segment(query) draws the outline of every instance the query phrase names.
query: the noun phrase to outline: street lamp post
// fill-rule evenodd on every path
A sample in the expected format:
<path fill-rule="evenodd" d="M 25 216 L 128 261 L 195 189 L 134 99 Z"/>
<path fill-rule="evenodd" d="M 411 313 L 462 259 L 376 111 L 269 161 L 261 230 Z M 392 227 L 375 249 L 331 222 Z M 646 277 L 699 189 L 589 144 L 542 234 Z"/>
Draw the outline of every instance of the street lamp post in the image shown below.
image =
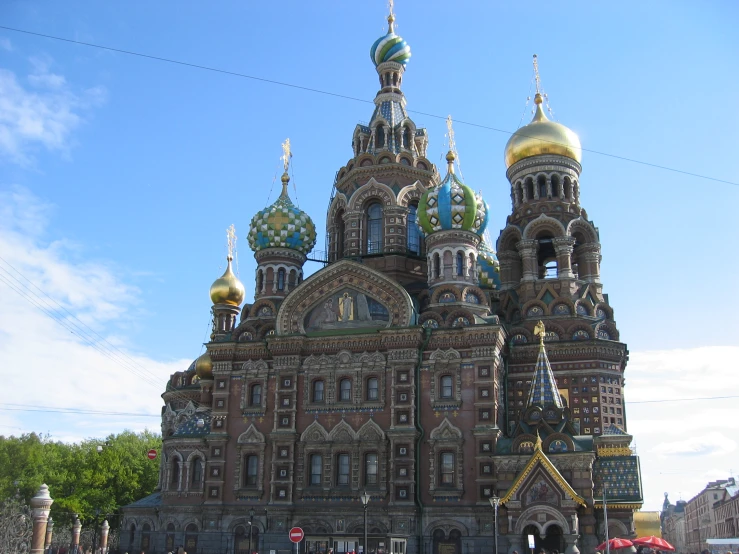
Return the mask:
<path fill-rule="evenodd" d="M 253 507 L 249 509 L 249 554 L 252 554 L 252 538 L 253 520 L 255 513 L 255 511 Z"/>
<path fill-rule="evenodd" d="M 498 510 L 500 502 L 500 497 L 494 496 L 489 499 L 491 506 L 494 510 L 494 537 L 495 535 L 494 546 L 495 544 L 494 554 L 498 554 Z"/>
<path fill-rule="evenodd" d="M 369 554 L 368 543 L 368 538 L 367 515 L 368 505 L 370 500 L 370 496 L 366 491 L 360 496 L 364 509 L 364 535 L 363 554 Z"/>

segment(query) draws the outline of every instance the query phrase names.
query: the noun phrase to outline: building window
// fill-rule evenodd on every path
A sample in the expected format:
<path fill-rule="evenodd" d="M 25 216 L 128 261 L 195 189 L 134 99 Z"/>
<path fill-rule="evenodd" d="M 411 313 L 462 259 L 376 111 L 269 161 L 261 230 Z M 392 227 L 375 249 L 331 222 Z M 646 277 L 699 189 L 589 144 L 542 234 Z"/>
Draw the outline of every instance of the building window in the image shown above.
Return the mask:
<path fill-rule="evenodd" d="M 441 259 L 439 254 L 435 253 L 433 257 L 433 273 L 435 278 L 440 278 L 441 274 Z"/>
<path fill-rule="evenodd" d="M 442 452 L 440 456 L 440 486 L 454 486 L 454 454 L 450 452 Z"/>
<path fill-rule="evenodd" d="M 351 399 L 351 380 L 347 378 L 341 379 L 339 387 L 339 400 L 343 402 L 349 402 Z"/>
<path fill-rule="evenodd" d="M 258 469 L 258 455 L 248 455 L 245 460 L 245 468 L 244 485 L 247 487 L 257 487 Z"/>
<path fill-rule="evenodd" d="M 365 457 L 365 485 L 377 485 L 378 481 L 377 477 L 378 475 L 378 455 L 375 453 L 368 453 Z"/>
<path fill-rule="evenodd" d="M 281 268 L 278 270 L 277 277 L 277 290 L 282 291 L 284 290 L 285 286 L 285 269 Z"/>
<path fill-rule="evenodd" d="M 377 377 L 372 377 L 367 380 L 367 400 L 372 401 L 377 401 L 379 398 L 379 385 Z"/>
<path fill-rule="evenodd" d="M 416 224 L 417 214 L 417 206 L 411 205 L 409 208 L 407 223 L 407 239 L 408 251 L 419 256 L 421 251 L 420 246 L 420 235 L 417 223 Z"/>
<path fill-rule="evenodd" d="M 349 486 L 350 470 L 350 454 L 339 454 L 337 460 L 337 486 Z"/>
<path fill-rule="evenodd" d="M 456 258 L 456 275 L 459 276 L 463 276 L 464 274 L 464 257 L 462 253 L 457 253 Z"/>
<path fill-rule="evenodd" d="M 382 206 L 378 203 L 373 203 L 368 207 L 367 214 L 367 254 L 374 254 L 382 252 L 383 213 Z"/>
<path fill-rule="evenodd" d="M 193 462 L 193 471 L 191 480 L 193 485 L 199 485 L 202 481 L 203 463 L 201 458 L 195 458 Z"/>
<path fill-rule="evenodd" d="M 440 382 L 440 398 L 445 399 L 450 399 L 453 397 L 453 393 L 452 376 L 447 375 L 441 377 Z"/>
<path fill-rule="evenodd" d="M 262 400 L 262 386 L 259 384 L 255 384 L 251 386 L 250 403 L 251 406 L 261 406 Z"/>
<path fill-rule="evenodd" d="M 176 457 L 172 462 L 172 477 L 171 482 L 175 487 L 179 484 L 180 476 L 180 462 Z"/>
<path fill-rule="evenodd" d="M 337 214 L 335 220 L 336 231 L 335 242 L 336 244 L 335 249 L 336 255 L 336 259 L 340 259 L 344 257 L 345 232 L 344 211 L 340 210 Z"/>
<path fill-rule="evenodd" d="M 312 402 L 324 402 L 324 382 L 321 380 L 315 380 L 312 385 Z"/>
<path fill-rule="evenodd" d="M 318 454 L 313 454 L 310 458 L 310 485 L 321 485 L 322 477 L 322 456 Z"/>

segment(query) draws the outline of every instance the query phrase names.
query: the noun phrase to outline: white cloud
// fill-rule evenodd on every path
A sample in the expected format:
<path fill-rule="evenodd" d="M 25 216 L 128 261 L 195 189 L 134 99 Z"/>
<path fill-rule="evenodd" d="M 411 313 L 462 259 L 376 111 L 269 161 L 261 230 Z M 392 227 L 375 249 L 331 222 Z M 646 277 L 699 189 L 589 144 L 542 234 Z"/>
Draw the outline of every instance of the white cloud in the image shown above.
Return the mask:
<path fill-rule="evenodd" d="M 162 404 L 160 395 L 170 374 L 187 367 L 190 361 L 160 361 L 130 352 L 120 345 L 116 351 L 111 344 L 121 344 L 121 337 L 115 337 L 118 322 L 126 318 L 138 295 L 138 290 L 122 281 L 116 268 L 104 261 L 78 261 L 83 248 L 63 240 L 44 242 L 45 230 L 52 209 L 23 188 L 0 189 L 0 348 L 3 372 L 3 385 L 0 389 L 0 416 L 0 433 L 18 433 L 18 427 L 25 431 L 50 432 L 54 438 L 73 440 L 94 436 L 98 437 L 127 428 L 140 429 L 148 427 L 158 431 L 159 419 L 122 416 L 67 415 L 55 413 L 7 411 L 20 405 L 48 407 L 74 407 L 80 409 L 159 415 Z M 46 315 L 35 304 L 42 306 L 66 324 L 68 329 Z"/>
<path fill-rule="evenodd" d="M 53 64 L 50 58 L 44 57 L 31 58 L 32 71 L 27 77 L 29 88 L 25 87 L 14 73 L 6 69 L 0 69 L 0 157 L 21 165 L 32 164 L 34 151 L 40 147 L 53 151 L 67 153 L 71 145 L 71 133 L 84 121 L 83 114 L 88 109 L 105 101 L 106 91 L 102 86 L 80 91 L 74 91 L 63 75 L 50 71 Z"/>
<path fill-rule="evenodd" d="M 634 440 L 641 462 L 646 509 L 658 510 L 663 500 L 663 492 L 669 492 L 671 501 L 693 498 L 711 480 L 729 477 L 735 463 L 737 443 L 734 437 L 739 436 L 739 383 L 735 377 L 736 361 L 739 357 L 739 346 L 699 346 L 692 348 L 658 351 L 632 352 L 625 376 L 626 409 L 629 432 L 634 435 Z"/>
<path fill-rule="evenodd" d="M 10 40 L 6 37 L 0 37 L 0 49 L 4 50 L 9 52 L 13 50 L 12 44 Z"/>

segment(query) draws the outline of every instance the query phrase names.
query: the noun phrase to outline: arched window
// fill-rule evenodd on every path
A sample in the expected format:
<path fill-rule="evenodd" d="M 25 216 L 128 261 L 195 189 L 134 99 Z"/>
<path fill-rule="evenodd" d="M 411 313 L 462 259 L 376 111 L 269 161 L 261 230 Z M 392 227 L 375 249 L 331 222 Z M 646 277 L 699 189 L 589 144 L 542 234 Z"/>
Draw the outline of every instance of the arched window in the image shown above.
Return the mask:
<path fill-rule="evenodd" d="M 314 454 L 310 456 L 310 485 L 321 485 L 322 481 L 322 456 L 319 454 Z"/>
<path fill-rule="evenodd" d="M 249 455 L 245 457 L 244 482 L 244 487 L 256 487 L 258 478 L 258 455 Z"/>
<path fill-rule="evenodd" d="M 545 199 L 548 197 L 547 190 L 546 179 L 543 175 L 539 175 L 537 179 L 538 190 L 539 194 L 539 199 Z"/>
<path fill-rule="evenodd" d="M 343 378 L 345 379 L 341 379 L 339 387 L 339 400 L 343 402 L 347 402 L 351 401 L 351 380 L 347 378 Z"/>
<path fill-rule="evenodd" d="M 264 274 L 262 270 L 260 269 L 257 274 L 257 283 L 256 292 L 257 294 L 261 293 L 263 287 L 264 279 Z"/>
<path fill-rule="evenodd" d="M 142 530 L 141 547 L 142 552 L 146 552 L 149 549 L 151 540 L 151 527 L 148 523 L 144 523 Z"/>
<path fill-rule="evenodd" d="M 261 406 L 262 402 L 262 388 L 261 384 L 255 384 L 251 386 L 250 401 L 250 406 L 256 407 Z"/>
<path fill-rule="evenodd" d="M 464 255 L 460 252 L 459 251 L 456 255 L 456 275 L 459 276 L 463 276 L 464 274 Z"/>
<path fill-rule="evenodd" d="M 450 452 L 442 452 L 440 455 L 440 473 L 439 486 L 454 486 L 455 482 L 454 475 L 454 453 Z"/>
<path fill-rule="evenodd" d="M 130 527 L 129 534 L 129 550 L 132 550 L 135 536 L 135 532 L 136 528 L 135 524 L 132 523 Z"/>
<path fill-rule="evenodd" d="M 377 401 L 379 398 L 379 383 L 377 377 L 371 377 L 367 379 L 367 392 L 366 396 L 367 400 L 372 401 Z"/>
<path fill-rule="evenodd" d="M 407 149 L 409 149 L 411 140 L 410 135 L 410 129 L 407 127 L 405 127 L 403 133 L 403 147 Z"/>
<path fill-rule="evenodd" d="M 193 522 L 186 527 L 185 532 L 185 551 L 190 552 L 197 552 L 198 534 L 198 530 L 197 526 Z"/>
<path fill-rule="evenodd" d="M 385 143 L 385 135 L 384 126 L 379 125 L 376 130 L 376 135 L 375 144 L 376 148 L 380 148 L 384 147 Z"/>
<path fill-rule="evenodd" d="M 441 274 L 441 259 L 439 254 L 435 253 L 433 257 L 433 273 L 435 278 L 440 278 Z"/>
<path fill-rule="evenodd" d="M 382 253 L 383 216 L 383 211 L 382 206 L 376 202 L 370 205 L 367 210 L 367 254 Z"/>
<path fill-rule="evenodd" d="M 277 289 L 282 292 L 285 288 L 285 269 L 281 267 L 278 271 L 277 276 Z"/>
<path fill-rule="evenodd" d="M 530 201 L 534 199 L 534 190 L 533 181 L 531 178 L 527 178 L 526 183 L 526 191 L 527 199 Z"/>
<path fill-rule="evenodd" d="M 365 455 L 365 485 L 369 486 L 378 484 L 378 455 L 375 453 L 369 453 Z"/>
<path fill-rule="evenodd" d="M 192 476 L 191 481 L 193 485 L 199 485 L 202 481 L 203 467 L 203 463 L 201 458 L 197 457 L 193 460 L 192 471 Z"/>
<path fill-rule="evenodd" d="M 169 523 L 166 528 L 166 536 L 165 547 L 168 552 L 172 552 L 175 548 L 174 543 L 175 545 L 175 527 L 173 523 Z"/>
<path fill-rule="evenodd" d="M 336 215 L 335 222 L 335 227 L 336 231 L 335 238 L 336 245 L 335 246 L 335 252 L 336 260 L 340 259 L 344 257 L 345 233 L 344 210 L 339 210 Z"/>
<path fill-rule="evenodd" d="M 559 198 L 560 196 L 560 184 L 559 177 L 556 175 L 552 175 L 551 178 L 552 197 L 555 198 Z"/>
<path fill-rule="evenodd" d="M 313 382 L 312 389 L 312 402 L 324 402 L 324 382 L 321 380 L 317 380 Z"/>
<path fill-rule="evenodd" d="M 171 482 L 175 489 L 176 489 L 179 484 L 180 478 L 180 461 L 178 458 L 174 457 L 172 461 Z"/>
<path fill-rule="evenodd" d="M 568 176 L 564 178 L 564 183 L 563 187 L 565 199 L 572 201 L 572 189 L 571 182 Z"/>
<path fill-rule="evenodd" d="M 440 382 L 440 398 L 449 399 L 453 397 L 453 389 L 452 376 L 446 375 L 441 377 Z"/>
<path fill-rule="evenodd" d="M 337 455 L 337 486 L 348 486 L 350 483 L 350 455 L 345 453 Z"/>
<path fill-rule="evenodd" d="M 417 205 L 410 205 L 407 222 L 407 241 L 408 251 L 413 254 L 419 255 L 421 251 L 420 246 L 420 233 L 416 222 L 417 218 Z"/>

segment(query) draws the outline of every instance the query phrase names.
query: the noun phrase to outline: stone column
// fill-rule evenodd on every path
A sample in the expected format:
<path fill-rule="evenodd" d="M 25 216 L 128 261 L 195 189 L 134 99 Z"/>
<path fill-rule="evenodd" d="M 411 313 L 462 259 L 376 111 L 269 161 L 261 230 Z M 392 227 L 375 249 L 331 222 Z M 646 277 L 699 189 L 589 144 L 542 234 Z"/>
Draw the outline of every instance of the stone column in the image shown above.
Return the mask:
<path fill-rule="evenodd" d="M 584 262 L 579 265 L 580 279 L 591 282 L 600 282 L 599 273 L 599 265 L 601 258 L 600 249 L 600 245 L 596 243 L 583 244 L 578 248 L 579 258 Z"/>
<path fill-rule="evenodd" d="M 43 554 L 45 543 L 50 510 L 53 500 L 50 496 L 47 484 L 42 484 L 35 496 L 31 499 L 30 504 L 32 509 L 33 525 L 31 548 L 30 554 Z"/>
<path fill-rule="evenodd" d="M 501 289 L 504 290 L 514 288 L 518 283 L 516 276 L 514 273 L 514 264 L 519 263 L 519 257 L 518 253 L 511 251 L 502 251 L 497 254 L 500 265 L 500 271 Z"/>
<path fill-rule="evenodd" d="M 538 275 L 537 252 L 538 242 L 535 240 L 522 240 L 516 245 L 522 259 L 523 271 L 522 281 L 533 281 L 537 279 Z"/>
<path fill-rule="evenodd" d="M 48 548 L 52 541 L 53 535 L 53 531 L 54 523 L 52 517 L 50 516 L 47 523 L 45 540 L 44 547 L 45 551 Z"/>
<path fill-rule="evenodd" d="M 72 530 L 72 535 L 71 552 L 76 553 L 79 551 L 79 545 L 81 529 L 82 525 L 78 517 L 76 515 Z"/>
<path fill-rule="evenodd" d="M 574 249 L 575 239 L 569 236 L 562 237 L 553 238 L 553 244 L 556 252 L 558 271 L 558 278 L 574 278 L 574 275 L 572 271 L 571 258 Z"/>
<path fill-rule="evenodd" d="M 573 534 L 567 534 L 563 536 L 566 544 L 565 553 L 563 554 L 579 554 L 580 552 L 576 544 L 579 535 L 577 533 Z"/>
<path fill-rule="evenodd" d="M 101 530 L 100 542 L 99 546 L 100 548 L 100 552 L 104 554 L 107 553 L 109 532 L 110 528 L 109 524 L 107 520 L 105 520 L 102 525 Z"/>

